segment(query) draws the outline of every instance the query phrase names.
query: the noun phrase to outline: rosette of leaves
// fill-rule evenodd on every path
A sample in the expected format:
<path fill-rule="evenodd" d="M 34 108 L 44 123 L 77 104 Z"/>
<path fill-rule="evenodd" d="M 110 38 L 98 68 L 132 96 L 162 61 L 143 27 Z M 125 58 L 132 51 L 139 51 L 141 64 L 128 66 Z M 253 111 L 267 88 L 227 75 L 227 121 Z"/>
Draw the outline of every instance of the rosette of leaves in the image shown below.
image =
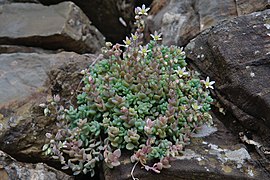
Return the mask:
<path fill-rule="evenodd" d="M 50 142 L 44 146 L 44 151 L 62 162 L 65 168 L 70 168 L 77 174 L 81 172 L 85 173 L 90 172 L 93 176 L 96 163 L 104 159 L 109 167 L 120 165 L 119 158 L 123 150 L 133 151 L 130 161 L 139 163 L 146 169 L 159 173 L 161 169 L 170 167 L 170 160 L 181 154 L 185 144 L 189 143 L 190 134 L 194 132 L 206 123 L 212 124 L 212 119 L 209 112 L 212 99 L 208 87 L 212 88 L 213 82 L 209 82 L 209 78 L 205 81 L 200 79 L 198 73 L 188 68 L 185 59 L 185 54 L 182 49 L 176 46 L 169 46 L 160 45 L 161 35 L 156 32 L 150 36 L 154 39 L 143 46 L 144 17 L 149 9 L 144 7 L 135 9 L 135 15 L 137 29 L 135 33 L 125 39 L 123 45 L 117 44 L 113 46 L 108 42 L 103 50 L 104 58 L 84 71 L 83 86 L 77 97 L 77 104 L 67 109 L 62 108 L 57 111 L 57 106 L 53 106 L 57 115 L 59 131 L 54 135 L 49 134 Z"/>

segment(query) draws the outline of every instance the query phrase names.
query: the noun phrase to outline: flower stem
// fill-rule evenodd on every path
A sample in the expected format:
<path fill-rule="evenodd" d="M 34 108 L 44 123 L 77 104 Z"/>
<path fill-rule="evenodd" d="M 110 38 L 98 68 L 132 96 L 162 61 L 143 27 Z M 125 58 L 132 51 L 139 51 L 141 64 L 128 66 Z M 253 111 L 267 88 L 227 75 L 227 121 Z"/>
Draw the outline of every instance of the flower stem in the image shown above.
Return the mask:
<path fill-rule="evenodd" d="M 134 165 L 132 169 L 131 174 L 133 180 L 140 180 L 137 178 L 135 178 L 133 174 L 137 164 L 138 164 L 139 161 L 137 161 Z"/>

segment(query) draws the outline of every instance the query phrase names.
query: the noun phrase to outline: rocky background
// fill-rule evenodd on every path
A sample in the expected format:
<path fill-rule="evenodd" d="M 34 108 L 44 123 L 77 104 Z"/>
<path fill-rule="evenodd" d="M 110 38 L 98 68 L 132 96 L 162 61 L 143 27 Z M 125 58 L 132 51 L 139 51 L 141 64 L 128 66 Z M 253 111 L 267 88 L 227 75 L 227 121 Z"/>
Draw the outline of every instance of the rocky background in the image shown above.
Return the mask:
<path fill-rule="evenodd" d="M 120 42 L 132 30 L 133 12 L 134 7 L 144 4 L 151 7 L 150 15 L 147 20 L 147 27 L 146 34 L 150 34 L 156 30 L 163 33 L 163 44 L 184 46 L 187 54 L 189 65 L 201 73 L 203 78 L 207 76 L 216 81 L 215 88 L 212 92 L 217 102 L 217 107 L 213 107 L 214 127 L 204 127 L 201 132 L 192 138 L 192 143 L 186 149 L 184 155 L 172 163 L 172 168 L 165 170 L 160 174 L 155 174 L 143 171 L 138 166 L 133 174 L 140 179 L 177 179 L 181 180 L 196 179 L 270 179 L 270 65 L 270 0 L 153 0 L 97 0 L 85 1 L 75 0 L 71 1 L 57 0 L 0 0 L 0 180 L 7 180 L 40 180 L 89 179 L 88 175 L 75 177 L 71 176 L 71 172 L 62 172 L 58 163 L 49 158 L 42 155 L 41 148 L 45 141 L 44 134 L 53 130 L 55 122 L 43 116 L 43 109 L 38 105 L 45 102 L 48 94 L 59 94 L 64 98 L 71 97 L 79 83 L 81 78 L 80 71 L 99 58 L 98 54 L 105 41 Z M 122 165 L 112 170 L 102 165 L 95 179 L 116 180 L 122 180 L 131 179 L 130 172 L 133 166 L 127 158 L 123 157 Z M 244 135 L 239 136 L 242 131 Z"/>

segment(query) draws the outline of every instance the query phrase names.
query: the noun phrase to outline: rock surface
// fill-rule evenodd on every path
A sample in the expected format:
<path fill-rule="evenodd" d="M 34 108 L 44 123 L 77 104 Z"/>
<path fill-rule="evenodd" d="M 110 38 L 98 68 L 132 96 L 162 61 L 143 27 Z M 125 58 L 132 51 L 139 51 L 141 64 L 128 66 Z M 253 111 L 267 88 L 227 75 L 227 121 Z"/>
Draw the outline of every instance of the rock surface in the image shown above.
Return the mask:
<path fill-rule="evenodd" d="M 54 50 L 59 49 L 81 53 L 89 52 L 94 53 L 100 50 L 104 43 L 104 36 L 93 26 L 92 26 L 86 15 L 72 2 L 64 2 L 57 5 L 47 7 L 40 4 L 28 3 L 19 3 L 7 4 L 0 6 L 0 44 L 9 45 L 21 45 L 37 47 Z"/>
<path fill-rule="evenodd" d="M 193 64 L 203 73 L 208 75 L 211 79 L 216 81 L 215 87 L 220 95 L 219 98 L 238 119 L 244 127 L 260 135 L 263 140 L 269 144 L 270 138 L 269 132 L 270 122 L 270 62 L 270 10 L 265 10 L 236 18 L 230 21 L 222 23 L 209 30 L 204 32 L 189 43 L 186 48 L 187 57 L 191 59 Z"/>
<path fill-rule="evenodd" d="M 3 4 L 7 4 L 16 2 L 25 3 L 25 2 L 30 3 L 39 3 L 39 1 L 37 0 L 0 0 L 0 5 Z"/>
<path fill-rule="evenodd" d="M 154 1 L 152 10 L 150 14 L 153 14 L 148 19 L 148 30 L 152 33 L 156 30 L 163 33 L 163 44 L 172 45 L 172 44 L 182 46 L 187 44 L 188 42 L 202 31 L 224 20 L 227 20 L 237 16 L 265 9 L 269 4 L 269 0 L 237 0 L 239 1 L 231 0 L 222 0 L 224 1 L 216 0 L 175 0 L 167 1 L 161 0 L 163 1 Z"/>
<path fill-rule="evenodd" d="M 7 53 L 19 53 L 17 52 L 24 53 L 44 53 L 42 54 L 46 53 L 49 54 L 56 53 L 56 51 L 50 50 L 46 50 L 39 48 L 30 47 L 24 46 L 8 45 L 0 45 L 0 54 Z"/>
<path fill-rule="evenodd" d="M 40 161 L 44 158 L 48 160 L 48 157 L 44 157 L 41 154 L 41 149 L 45 141 L 45 133 L 53 131 L 55 125 L 55 121 L 43 116 L 43 110 L 38 104 L 45 103 L 48 94 L 60 94 L 61 97 L 72 97 L 71 93 L 77 88 L 82 76 L 79 72 L 84 69 L 95 60 L 96 56 L 90 54 L 86 55 L 79 55 L 75 53 L 66 52 L 55 54 L 20 53 L 8 54 L 1 54 L 0 57 L 1 68 L 0 87 L 0 141 L 0 149 L 8 153 L 18 160 L 36 162 Z"/>
<path fill-rule="evenodd" d="M 89 58 L 86 56 L 81 56 L 74 53 L 70 53 L 64 52 L 57 54 L 47 54 L 27 53 L 23 53 L 1 54 L 0 57 L 0 103 L 0 107 L 5 104 L 11 103 L 13 101 L 19 101 L 24 99 L 32 94 L 36 92 L 40 92 L 44 89 L 44 85 L 48 77 L 48 73 L 52 67 L 59 66 L 69 62 L 73 62 L 78 61 L 78 63 L 83 63 L 87 66 L 86 64 L 89 63 Z M 61 88 L 67 88 L 66 86 Z"/>
<path fill-rule="evenodd" d="M 130 30 L 130 25 L 133 18 L 134 6 L 135 0 L 127 0 L 129 1 L 123 0 L 92 0 L 88 1 L 76 0 L 70 0 L 73 2 L 83 10 L 83 11 L 93 23 L 100 31 L 105 36 L 107 41 L 118 42 L 122 41 L 127 34 Z M 65 0 L 38 0 L 42 3 L 46 5 L 56 4 Z M 121 22 L 120 17 L 124 21 L 127 27 Z"/>
<path fill-rule="evenodd" d="M 17 179 L 22 180 L 70 180 L 74 179 L 74 178 L 62 172 L 48 166 L 42 163 L 34 164 L 22 163 L 17 161 L 5 153 L 4 152 L 0 151 L 0 179 L 3 180 L 13 180 Z"/>
<path fill-rule="evenodd" d="M 263 143 L 263 147 L 268 147 L 270 139 L 270 79 L 270 10 L 249 14 L 255 11 L 259 11 L 269 8 L 269 0 L 203 0 L 155 0 L 151 12 L 151 16 L 148 20 L 149 31 L 160 30 L 163 34 L 163 44 L 186 45 L 193 37 L 198 36 L 186 47 L 187 55 L 191 60 L 193 67 L 199 69 L 202 74 L 216 81 L 214 93 L 228 111 L 226 119 L 238 129 L 231 131 L 215 118 L 216 128 L 207 128 L 193 136 L 191 145 L 187 146 L 182 156 L 172 162 L 172 167 L 157 174 L 141 170 L 138 164 L 133 175 L 141 180 L 156 179 L 196 179 L 201 180 L 210 179 L 270 179 L 270 162 L 264 153 L 241 144 L 237 132 L 249 130 L 257 135 L 253 139 Z M 56 127 L 53 119 L 44 117 L 43 110 L 39 105 L 45 102 L 48 94 L 59 94 L 62 98 L 69 99 L 75 96 L 71 95 L 77 87 L 82 77 L 79 72 L 98 58 L 94 55 L 88 54 L 80 55 L 70 52 L 63 52 L 59 53 L 62 49 L 79 53 L 92 52 L 97 52 L 104 43 L 103 37 L 96 28 L 91 25 L 88 18 L 108 37 L 109 42 L 122 40 L 129 30 L 124 24 L 130 25 L 134 7 L 140 2 L 133 0 L 128 1 L 114 0 L 95 0 L 87 1 L 73 0 L 76 6 L 70 1 L 47 7 L 40 4 L 8 4 L 15 2 L 41 2 L 48 5 L 59 3 L 65 0 L 0 0 L 0 11 L 0 150 L 7 152 L 18 160 L 26 162 L 45 162 L 58 169 L 58 163 L 42 155 L 41 148 L 45 141 L 45 133 L 54 131 Z M 41 163 L 35 164 L 20 163 L 0 151 L 0 180 L 13 179 L 73 179 L 67 175 Z M 104 175 L 100 175 L 106 180 L 120 180 L 131 179 L 130 173 L 133 166 L 126 154 L 122 159 L 122 165 L 113 169 L 109 169 L 104 166 Z M 76 5 L 81 8 L 88 17 L 86 17 Z M 234 117 L 227 116 L 232 112 Z M 149 4 L 150 0 L 143 0 Z M 220 22 L 229 19 L 233 19 L 225 22 Z"/>
<path fill-rule="evenodd" d="M 69 0 L 73 2 L 78 6 L 82 9 L 82 10 L 93 23 L 105 37 L 106 37 L 107 41 L 116 42 L 122 42 L 126 35 L 130 33 L 133 23 L 134 19 L 134 8 L 138 6 L 142 6 L 144 3 L 148 8 L 153 0 L 91 0 L 87 1 L 77 0 Z M 17 2 L 41 3 L 45 5 L 54 5 L 68 0 L 0 0 L 0 5 L 5 4 Z M 125 24 L 121 23 L 125 21 Z"/>
<path fill-rule="evenodd" d="M 210 135 L 205 137 L 193 138 L 191 144 L 187 146 L 183 154 L 183 156 L 177 157 L 177 159 L 171 163 L 172 167 L 171 168 L 162 170 L 160 174 L 151 173 L 141 169 L 139 163 L 134 172 L 134 176 L 142 180 L 154 179 L 159 180 L 169 179 L 180 180 L 188 180 L 192 179 L 201 180 L 219 180 L 226 179 L 230 180 L 245 179 L 269 179 L 268 175 L 258 166 L 256 158 L 253 154 L 249 154 L 244 145 L 240 144 L 236 136 L 226 128 L 221 122 L 214 118 L 214 121 L 217 127 L 217 131 Z M 121 162 L 123 164 L 111 170 L 104 165 L 104 172 L 105 180 L 114 180 L 116 179 L 127 180 L 131 179 L 131 171 L 134 165 L 130 161 L 126 154 L 125 156 Z M 208 133 L 209 129 L 206 129 L 200 132 L 201 136 Z"/>

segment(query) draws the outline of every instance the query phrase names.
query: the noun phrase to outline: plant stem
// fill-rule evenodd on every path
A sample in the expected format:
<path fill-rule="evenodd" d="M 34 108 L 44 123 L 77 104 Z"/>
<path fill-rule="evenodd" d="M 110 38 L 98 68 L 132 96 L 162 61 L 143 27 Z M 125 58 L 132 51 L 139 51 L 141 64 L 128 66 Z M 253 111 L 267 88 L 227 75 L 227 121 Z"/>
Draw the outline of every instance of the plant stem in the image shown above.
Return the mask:
<path fill-rule="evenodd" d="M 139 180 L 139 179 L 134 177 L 133 174 L 137 164 L 138 164 L 139 161 L 137 161 L 134 165 L 132 169 L 131 174 L 133 180 Z"/>

